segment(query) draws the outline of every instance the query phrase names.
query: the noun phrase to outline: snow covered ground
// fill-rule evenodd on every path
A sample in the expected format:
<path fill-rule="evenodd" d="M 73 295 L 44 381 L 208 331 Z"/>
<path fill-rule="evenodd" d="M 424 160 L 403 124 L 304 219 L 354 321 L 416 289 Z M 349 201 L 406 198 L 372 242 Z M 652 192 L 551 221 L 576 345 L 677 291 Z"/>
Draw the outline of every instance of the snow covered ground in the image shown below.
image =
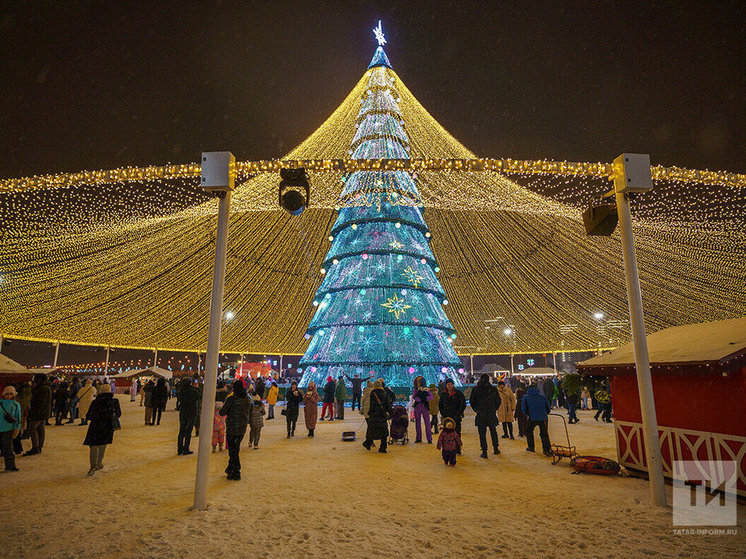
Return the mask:
<path fill-rule="evenodd" d="M 176 456 L 177 415 L 171 401 L 161 426 L 143 426 L 143 408 L 121 396 L 123 427 L 106 453 L 103 470 L 88 478 L 88 448 L 82 446 L 85 426 L 48 427 L 44 454 L 18 459 L 19 473 L 0 473 L 0 557 L 297 557 L 491 557 L 501 553 L 509 557 L 742 557 L 746 548 L 746 506 L 740 503 L 737 535 L 674 535 L 670 510 L 649 506 L 647 482 L 632 478 L 572 475 L 566 461 L 554 466 L 549 458 L 525 452 L 525 441 L 500 439 L 502 455 L 481 459 L 472 414 L 464 419 L 464 453 L 455 468 L 444 467 L 434 443 L 392 447 L 387 455 L 365 451 L 358 442 L 341 442 L 340 431 L 358 429 L 363 419 L 347 410 L 345 422 L 319 423 L 314 440 L 306 437 L 301 418 L 295 439 L 286 440 L 284 419 L 277 409 L 277 419 L 266 421 L 258 451 L 242 448 L 243 480 L 235 483 L 224 479 L 227 452 L 212 454 L 208 511 L 191 511 L 196 456 Z M 612 425 L 594 422 L 590 412 L 580 412 L 581 422 L 570 427 L 571 440 L 581 453 L 615 457 Z"/>

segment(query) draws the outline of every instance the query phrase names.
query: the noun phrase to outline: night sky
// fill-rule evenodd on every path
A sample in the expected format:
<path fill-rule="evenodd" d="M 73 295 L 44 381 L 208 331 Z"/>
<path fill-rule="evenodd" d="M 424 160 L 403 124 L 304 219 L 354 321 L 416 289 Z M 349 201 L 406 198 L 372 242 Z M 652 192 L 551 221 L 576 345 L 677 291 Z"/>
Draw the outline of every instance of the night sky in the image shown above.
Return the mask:
<path fill-rule="evenodd" d="M 518 3 L 508 8 L 497 2 L 272 2 L 3 2 L 0 23 L 2 74 L 0 81 L 0 177 L 196 161 L 202 150 L 231 149 L 241 161 L 279 157 L 306 138 L 337 107 L 364 72 L 376 46 L 371 30 L 380 18 L 389 43 L 385 47 L 394 68 L 418 99 L 454 136 L 480 156 L 588 161 L 610 160 L 623 151 L 649 152 L 655 164 L 745 172 L 745 42 L 743 28 L 746 12 L 737 2 L 677 2 L 648 8 L 636 2 Z"/>

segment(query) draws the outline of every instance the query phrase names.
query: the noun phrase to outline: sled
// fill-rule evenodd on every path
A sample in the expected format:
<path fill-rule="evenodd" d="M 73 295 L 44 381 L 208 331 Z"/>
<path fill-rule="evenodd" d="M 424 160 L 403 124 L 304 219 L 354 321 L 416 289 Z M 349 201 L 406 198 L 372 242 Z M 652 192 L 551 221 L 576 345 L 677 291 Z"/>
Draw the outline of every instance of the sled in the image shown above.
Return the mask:
<path fill-rule="evenodd" d="M 341 435 L 342 442 L 343 441 L 355 441 L 356 439 L 356 431 L 343 431 Z"/>
<path fill-rule="evenodd" d="M 615 461 L 607 458 L 595 456 L 576 456 L 570 460 L 570 466 L 576 471 L 572 473 L 591 473 L 603 475 L 615 475 L 619 474 L 621 468 L 619 464 Z"/>
<path fill-rule="evenodd" d="M 566 436 L 567 445 L 566 446 L 554 444 L 550 444 L 550 451 L 552 455 L 552 465 L 556 464 L 561 461 L 562 458 L 569 458 L 572 465 L 572 460 L 579 456 L 575 447 L 570 445 L 569 436 L 566 419 L 563 415 L 552 413 L 547 414 L 559 417 L 563 420 Z"/>

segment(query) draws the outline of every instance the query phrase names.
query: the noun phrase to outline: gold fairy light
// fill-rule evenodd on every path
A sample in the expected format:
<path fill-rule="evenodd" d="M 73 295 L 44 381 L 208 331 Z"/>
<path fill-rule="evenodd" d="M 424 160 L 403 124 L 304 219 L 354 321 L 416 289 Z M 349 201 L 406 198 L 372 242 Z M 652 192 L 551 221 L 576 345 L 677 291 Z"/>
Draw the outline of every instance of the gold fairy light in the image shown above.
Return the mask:
<path fill-rule="evenodd" d="M 463 345 L 477 347 L 476 353 L 535 353 L 594 349 L 625 344 L 630 338 L 619 238 L 585 237 L 580 216 L 583 207 L 610 188 L 611 163 L 482 159 L 460 144 L 428 113 L 391 69 L 381 66 L 368 71 L 331 116 L 301 144 L 280 160 L 237 162 L 238 184 L 232 200 L 225 306 L 235 311 L 235 318 L 223 326 L 221 352 L 302 354 L 309 343 L 302 337 L 314 311 L 313 297 L 320 283 L 335 211 L 344 206 L 390 203 L 420 207 L 430 230 L 428 239 L 439 266 L 438 277 L 450 298 L 446 311 Z M 0 179 L 0 335 L 31 340 L 171 351 L 205 350 L 217 203 L 199 189 L 199 163 Z M 673 325 L 746 315 L 746 175 L 658 166 L 652 168 L 655 188 L 634 201 L 633 216 L 647 327 L 650 332 Z M 369 132 L 370 121 L 357 117 L 370 87 L 379 88 L 406 130 L 409 143 L 389 133 L 392 149 L 405 150 L 412 159 L 351 159 L 350 146 Z M 312 185 L 311 208 L 293 219 L 277 207 L 278 171 L 290 167 L 306 167 Z M 387 173 L 409 173 L 420 195 L 387 189 Z M 344 176 L 368 170 L 349 199 L 339 200 Z M 485 330 L 485 320 L 499 316 L 515 328 L 512 337 L 499 335 L 502 329 Z M 600 308 L 605 314 L 603 330 L 591 314 Z"/>

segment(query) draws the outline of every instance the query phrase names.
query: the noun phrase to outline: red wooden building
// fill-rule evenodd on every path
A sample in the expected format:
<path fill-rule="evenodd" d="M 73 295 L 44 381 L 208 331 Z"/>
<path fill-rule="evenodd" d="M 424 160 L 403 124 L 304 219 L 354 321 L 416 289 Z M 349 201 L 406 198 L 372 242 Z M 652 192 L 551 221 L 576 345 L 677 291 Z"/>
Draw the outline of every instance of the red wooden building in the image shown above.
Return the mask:
<path fill-rule="evenodd" d="M 736 465 L 736 490 L 741 495 L 746 495 L 746 317 L 730 320 L 668 328 L 647 336 L 664 475 L 672 477 L 672 462 L 678 460 L 692 460 L 700 462 L 734 461 Z M 640 406 L 632 343 L 608 353 L 592 358 L 578 365 L 578 373 L 610 376 L 618 461 L 627 468 L 647 471 L 643 440 Z M 713 480 L 720 479 L 717 472 L 710 472 Z"/>

